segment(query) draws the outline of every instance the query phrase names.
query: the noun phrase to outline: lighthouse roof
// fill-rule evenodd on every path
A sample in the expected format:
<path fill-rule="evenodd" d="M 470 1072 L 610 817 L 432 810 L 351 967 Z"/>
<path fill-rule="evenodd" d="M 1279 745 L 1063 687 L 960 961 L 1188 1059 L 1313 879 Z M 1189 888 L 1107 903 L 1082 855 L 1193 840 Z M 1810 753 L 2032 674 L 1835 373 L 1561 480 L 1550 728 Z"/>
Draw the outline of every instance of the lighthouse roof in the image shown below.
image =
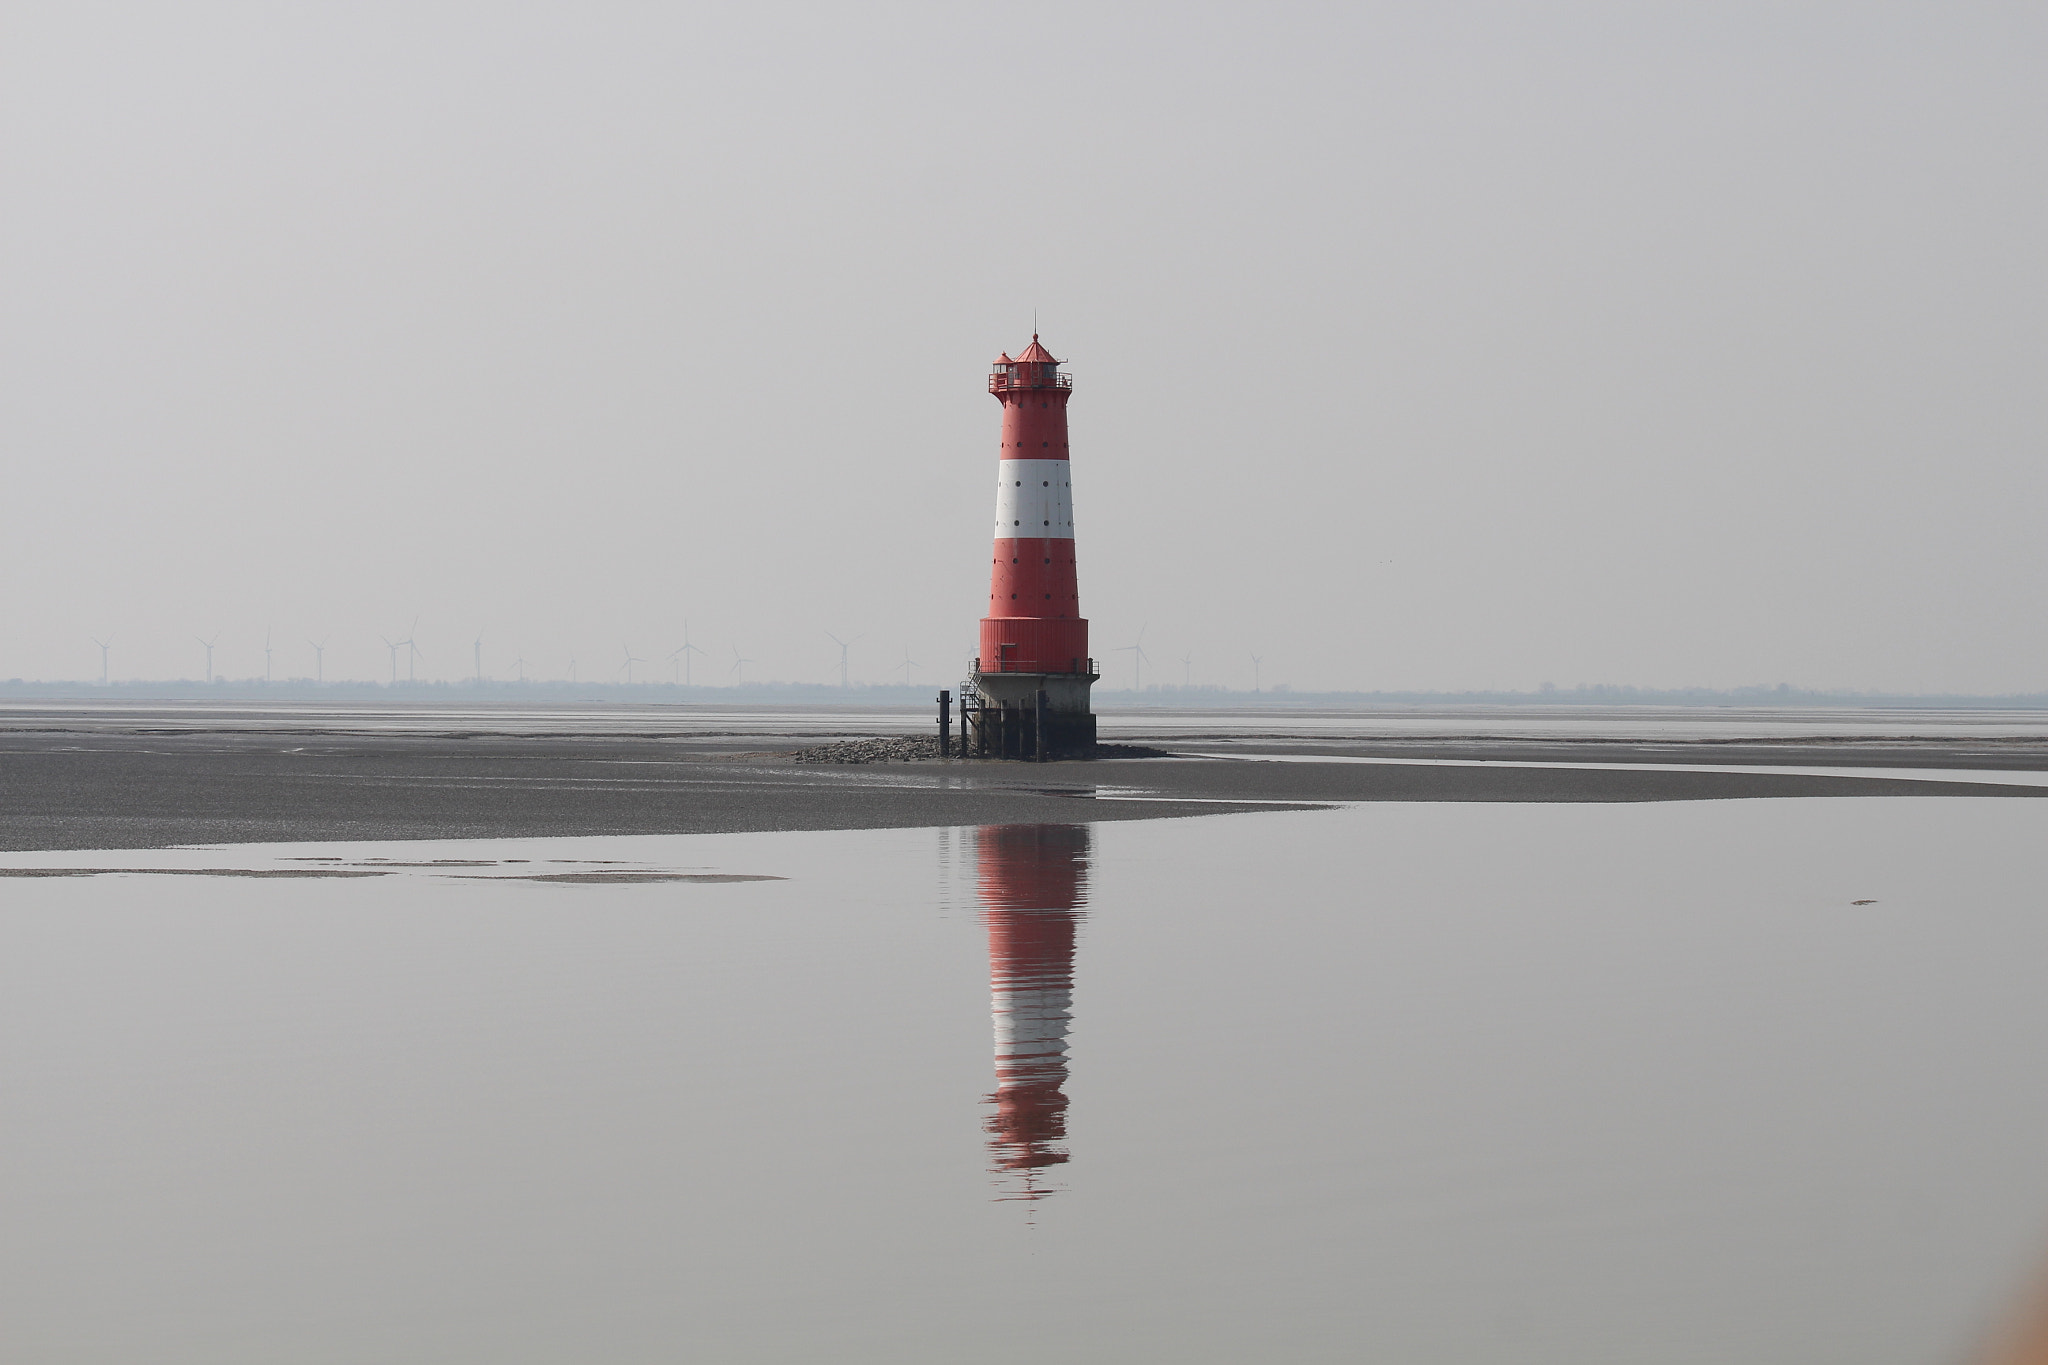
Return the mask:
<path fill-rule="evenodd" d="M 1015 358 L 1019 363 L 1059 363 L 1054 356 L 1041 345 L 1035 332 L 1031 344 Z"/>

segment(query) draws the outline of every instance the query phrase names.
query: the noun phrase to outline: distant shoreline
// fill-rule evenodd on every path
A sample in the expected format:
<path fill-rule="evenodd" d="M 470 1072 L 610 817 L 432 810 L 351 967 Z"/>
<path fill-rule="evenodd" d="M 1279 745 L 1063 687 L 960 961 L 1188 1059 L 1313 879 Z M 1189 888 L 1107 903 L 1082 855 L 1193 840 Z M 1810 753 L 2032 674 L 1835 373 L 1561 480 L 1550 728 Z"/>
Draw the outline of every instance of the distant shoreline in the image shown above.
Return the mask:
<path fill-rule="evenodd" d="M 251 679 L 86 682 L 0 680 L 0 705 L 41 702 L 182 702 L 412 704 L 769 705 L 819 707 L 924 707 L 942 690 L 956 690 L 959 683 L 865 684 L 752 683 L 738 686 L 497 680 L 389 684 L 356 680 L 325 683 L 296 679 L 268 683 Z M 1304 691 L 1282 687 L 1257 692 L 1216 687 L 1148 687 L 1143 692 L 1097 685 L 1094 694 L 1098 709 L 1158 708 L 1176 710 L 1248 709 L 1282 711 L 1309 709 L 1378 710 L 1440 707 L 1785 709 L 1960 710 L 2048 710 L 2048 691 L 2014 694 L 1913 694 L 1767 687 L 1655 689 L 1605 685 L 1529 691 Z"/>

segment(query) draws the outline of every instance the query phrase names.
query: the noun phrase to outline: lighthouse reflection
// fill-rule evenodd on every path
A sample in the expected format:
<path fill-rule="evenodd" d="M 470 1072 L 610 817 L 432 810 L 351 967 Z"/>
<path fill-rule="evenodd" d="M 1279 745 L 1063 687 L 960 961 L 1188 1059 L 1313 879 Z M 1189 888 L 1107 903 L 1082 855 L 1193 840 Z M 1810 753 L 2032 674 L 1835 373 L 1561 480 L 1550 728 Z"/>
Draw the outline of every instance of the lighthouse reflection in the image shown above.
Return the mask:
<path fill-rule="evenodd" d="M 1004 825 L 982 827 L 976 842 L 979 897 L 989 943 L 996 1091 L 986 1100 L 995 1110 L 985 1125 L 1001 1199 L 1037 1200 L 1054 1192 L 1038 1182 L 1046 1168 L 1065 1163 L 1067 1054 L 1077 930 L 1085 904 L 1090 831 L 1083 825 Z"/>

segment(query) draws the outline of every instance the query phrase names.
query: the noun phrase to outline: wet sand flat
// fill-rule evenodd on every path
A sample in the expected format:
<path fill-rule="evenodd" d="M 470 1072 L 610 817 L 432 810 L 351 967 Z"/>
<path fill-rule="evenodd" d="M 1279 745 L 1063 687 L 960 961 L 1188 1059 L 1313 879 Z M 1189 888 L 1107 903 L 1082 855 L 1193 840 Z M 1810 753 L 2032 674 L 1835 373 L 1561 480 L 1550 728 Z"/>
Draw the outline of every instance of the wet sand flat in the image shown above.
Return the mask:
<path fill-rule="evenodd" d="M 1704 743 L 1456 737 L 1300 741 L 1247 734 L 1163 744 L 1175 758 L 1030 764 L 962 761 L 851 766 L 800 764 L 788 756 L 837 720 L 788 718 L 712 733 L 646 717 L 566 734 L 558 727 L 508 732 L 329 726 L 330 716 L 177 728 L 149 715 L 86 713 L 8 717 L 0 726 L 0 849 L 160 848 L 179 844 L 322 840 L 485 838 L 927 827 L 968 824 L 1117 821 L 1347 801 L 1628 802 L 1811 796 L 2045 795 L 2039 787 L 1898 779 L 1903 769 L 2048 770 L 2048 744 L 2026 736 L 1856 736 Z M 1788 765 L 1892 770 L 1884 777 L 1747 771 Z M 1401 764 L 1357 764 L 1357 757 L 1400 757 Z M 1676 764 L 1724 768 L 1728 771 L 1669 771 Z M 1605 767 L 1516 766 L 1580 762 Z"/>

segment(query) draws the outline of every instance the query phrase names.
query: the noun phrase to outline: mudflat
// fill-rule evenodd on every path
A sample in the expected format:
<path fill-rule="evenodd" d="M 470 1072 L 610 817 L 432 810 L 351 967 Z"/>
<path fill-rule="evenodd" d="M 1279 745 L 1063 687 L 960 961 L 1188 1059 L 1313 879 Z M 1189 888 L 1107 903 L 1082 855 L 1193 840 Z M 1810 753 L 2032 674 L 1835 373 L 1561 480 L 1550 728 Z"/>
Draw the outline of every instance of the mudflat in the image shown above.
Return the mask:
<path fill-rule="evenodd" d="M 1687 744 L 1558 739 L 1420 738 L 1299 741 L 1150 739 L 1167 757 L 1026 763 L 962 760 L 839 765 L 799 762 L 795 754 L 820 740 L 777 728 L 680 731 L 657 723 L 575 732 L 514 727 L 376 729 L 265 717 L 260 723 L 166 726 L 135 715 L 76 713 L 0 719 L 0 849 L 45 850 L 288 841 L 733 832 L 1127 820 L 1368 801 L 1623 802 L 1818 796 L 2044 796 L 2048 787 L 1999 782 L 1991 774 L 2048 769 L 2048 745 L 2038 740 L 1863 738 Z M 1756 772 L 1757 767 L 1982 770 L 1985 780 Z M 1579 763 L 1606 767 L 1517 766 Z"/>

